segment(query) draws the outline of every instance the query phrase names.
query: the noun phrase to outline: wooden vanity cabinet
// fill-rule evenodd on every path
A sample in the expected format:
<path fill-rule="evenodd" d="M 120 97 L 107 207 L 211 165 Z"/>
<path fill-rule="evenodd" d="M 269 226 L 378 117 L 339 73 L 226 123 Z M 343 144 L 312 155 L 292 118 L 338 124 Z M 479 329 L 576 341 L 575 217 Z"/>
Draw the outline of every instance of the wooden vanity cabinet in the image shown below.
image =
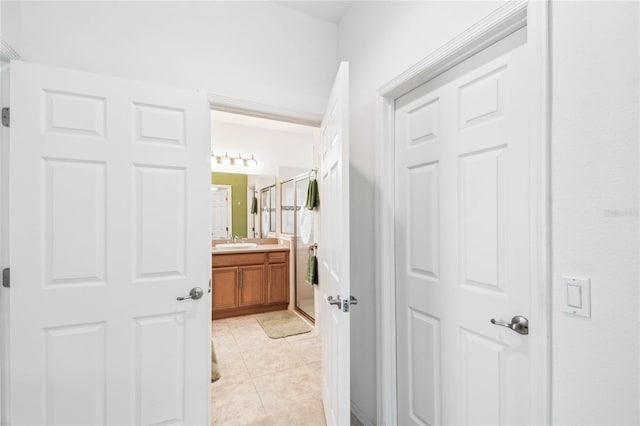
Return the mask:
<path fill-rule="evenodd" d="M 243 307 L 264 304 L 265 299 L 264 294 L 264 265 L 257 265 L 255 266 L 244 266 L 238 268 L 239 287 L 238 298 L 238 306 Z"/>
<path fill-rule="evenodd" d="M 288 303 L 289 299 L 289 268 L 287 252 L 277 252 L 273 253 L 268 253 L 267 276 L 268 274 L 267 299 L 266 304 Z"/>
<path fill-rule="evenodd" d="M 232 309 L 237 307 L 238 273 L 238 268 L 234 267 L 224 267 L 220 268 L 212 268 L 212 287 L 215 283 L 215 291 L 212 291 L 212 310 L 214 311 L 219 310 Z"/>
<path fill-rule="evenodd" d="M 283 251 L 219 254 L 212 255 L 212 319 L 221 318 L 282 309 L 286 309 L 289 302 L 289 251 Z"/>

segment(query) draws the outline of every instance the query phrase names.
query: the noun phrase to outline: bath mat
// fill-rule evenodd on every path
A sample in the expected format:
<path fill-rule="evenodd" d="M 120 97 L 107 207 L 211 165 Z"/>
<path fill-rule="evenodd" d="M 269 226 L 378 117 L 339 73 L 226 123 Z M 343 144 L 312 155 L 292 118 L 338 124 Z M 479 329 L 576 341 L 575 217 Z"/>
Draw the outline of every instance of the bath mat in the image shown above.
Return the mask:
<path fill-rule="evenodd" d="M 307 333 L 311 331 L 311 327 L 297 315 L 292 312 L 287 310 L 283 310 L 261 314 L 255 316 L 256 319 L 262 327 L 266 335 L 272 339 L 276 339 L 299 334 Z"/>
<path fill-rule="evenodd" d="M 215 353 L 213 341 L 211 341 L 211 382 L 213 382 L 217 381 L 221 377 L 218 366 L 216 353 Z"/>

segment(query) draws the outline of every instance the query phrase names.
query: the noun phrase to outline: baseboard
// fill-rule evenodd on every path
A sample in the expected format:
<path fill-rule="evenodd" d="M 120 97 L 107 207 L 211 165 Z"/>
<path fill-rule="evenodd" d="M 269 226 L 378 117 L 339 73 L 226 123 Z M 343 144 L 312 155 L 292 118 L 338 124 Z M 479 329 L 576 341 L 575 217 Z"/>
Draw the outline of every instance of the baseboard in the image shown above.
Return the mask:
<path fill-rule="evenodd" d="M 375 422 L 374 422 L 370 419 L 368 417 L 360 407 L 352 401 L 351 402 L 351 414 L 356 417 L 359 422 L 364 426 L 375 426 Z"/>

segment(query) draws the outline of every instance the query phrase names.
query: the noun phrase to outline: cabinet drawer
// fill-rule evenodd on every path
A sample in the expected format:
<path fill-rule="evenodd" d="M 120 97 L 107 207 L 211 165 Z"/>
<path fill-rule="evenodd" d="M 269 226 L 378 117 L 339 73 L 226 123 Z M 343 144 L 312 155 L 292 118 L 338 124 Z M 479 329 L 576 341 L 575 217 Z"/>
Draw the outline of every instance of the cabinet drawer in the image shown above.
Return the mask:
<path fill-rule="evenodd" d="M 269 252 L 268 255 L 268 262 L 271 263 L 282 263 L 286 261 L 287 257 L 287 252 L 285 251 L 282 251 L 278 252 Z"/>
<path fill-rule="evenodd" d="M 264 264 L 264 253 L 243 253 L 241 254 L 216 254 L 212 255 L 212 265 L 214 268 L 217 267 L 258 264 Z"/>

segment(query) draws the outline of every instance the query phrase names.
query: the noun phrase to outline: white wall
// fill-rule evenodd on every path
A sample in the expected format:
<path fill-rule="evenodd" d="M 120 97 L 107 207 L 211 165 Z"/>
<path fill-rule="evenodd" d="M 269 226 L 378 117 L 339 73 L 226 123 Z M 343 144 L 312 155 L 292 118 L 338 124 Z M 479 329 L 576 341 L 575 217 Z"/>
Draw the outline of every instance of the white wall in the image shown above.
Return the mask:
<path fill-rule="evenodd" d="M 640 359 L 638 348 L 638 261 L 639 145 L 639 13 L 638 2 L 554 2 L 552 10 L 553 92 L 552 161 L 553 197 L 552 201 L 554 302 L 553 317 L 553 423 L 565 425 L 639 424 L 638 364 Z M 565 274 L 591 277 L 592 295 L 592 319 L 586 320 L 561 314 L 562 282 L 560 277 Z"/>
<path fill-rule="evenodd" d="M 374 422 L 376 417 L 375 324 L 374 230 L 375 132 L 376 126 L 375 103 L 376 90 L 381 86 L 429 54 L 499 6 L 500 2 L 356 2 L 338 25 L 338 59 L 350 61 L 351 143 L 351 241 L 356 242 L 351 250 L 352 293 L 360 302 L 351 312 L 351 360 L 351 391 L 352 405 L 363 422 Z"/>
<path fill-rule="evenodd" d="M 19 50 L 20 46 L 19 25 L 21 2 L 15 1 L 8 1 L 4 0 L 0 2 L 0 33 L 2 37 L 2 41 L 9 44 L 14 50 Z"/>
<path fill-rule="evenodd" d="M 224 155 L 226 151 L 230 156 L 237 157 L 240 152 L 245 159 L 252 153 L 259 164 L 255 167 L 242 167 L 219 165 L 215 165 L 214 171 L 221 172 L 229 172 L 278 176 L 282 167 L 300 168 L 308 170 L 312 168 L 313 160 L 314 129 L 310 127 L 310 131 L 306 134 L 251 127 L 235 124 L 212 121 L 211 131 L 212 137 L 212 148 L 214 153 Z"/>
<path fill-rule="evenodd" d="M 194 1 L 90 2 L 24 1 L 21 6 L 20 27 L 20 52 L 25 60 L 185 88 L 193 88 L 220 95 L 303 111 L 323 113 L 336 69 L 336 25 L 270 2 Z"/>

